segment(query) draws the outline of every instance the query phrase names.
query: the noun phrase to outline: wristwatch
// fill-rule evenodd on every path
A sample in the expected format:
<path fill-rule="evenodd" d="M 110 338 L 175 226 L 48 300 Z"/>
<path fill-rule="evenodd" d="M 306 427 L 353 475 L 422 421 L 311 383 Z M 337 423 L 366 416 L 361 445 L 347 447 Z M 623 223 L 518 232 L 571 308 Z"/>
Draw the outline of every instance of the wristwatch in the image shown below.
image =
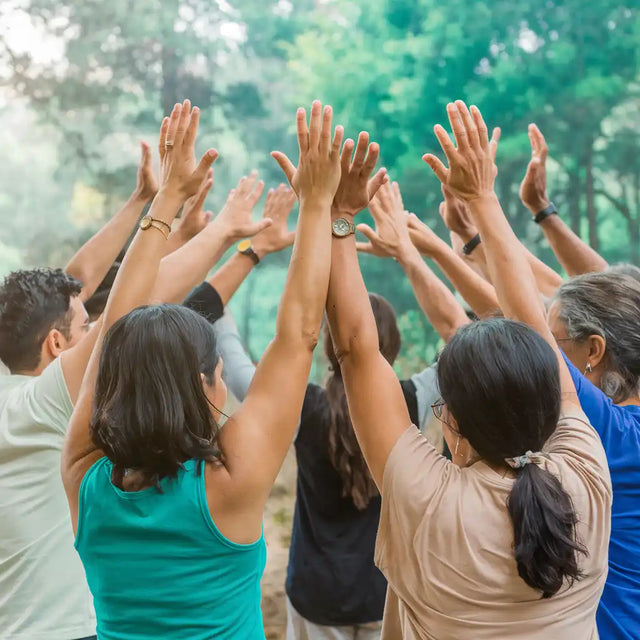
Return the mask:
<path fill-rule="evenodd" d="M 246 239 L 237 244 L 237 251 L 241 254 L 249 257 L 254 263 L 256 265 L 260 262 L 260 258 L 254 250 L 250 239 Z"/>
<path fill-rule="evenodd" d="M 335 237 L 342 238 L 354 234 L 356 230 L 356 226 L 351 222 L 345 218 L 341 217 L 336 219 L 332 222 L 332 232 Z"/>
<path fill-rule="evenodd" d="M 149 215 L 145 215 L 141 220 L 139 226 L 141 230 L 145 231 L 151 228 L 155 228 L 159 230 L 165 237 L 168 241 L 171 231 L 171 227 L 168 223 L 154 218 Z"/>
<path fill-rule="evenodd" d="M 480 234 L 477 234 L 472 238 L 463 246 L 462 250 L 463 254 L 469 256 L 474 250 L 481 242 Z"/>
<path fill-rule="evenodd" d="M 548 206 L 537 213 L 534 217 L 534 222 L 539 224 L 547 218 L 552 215 L 557 215 L 557 210 L 553 202 L 550 202 Z"/>

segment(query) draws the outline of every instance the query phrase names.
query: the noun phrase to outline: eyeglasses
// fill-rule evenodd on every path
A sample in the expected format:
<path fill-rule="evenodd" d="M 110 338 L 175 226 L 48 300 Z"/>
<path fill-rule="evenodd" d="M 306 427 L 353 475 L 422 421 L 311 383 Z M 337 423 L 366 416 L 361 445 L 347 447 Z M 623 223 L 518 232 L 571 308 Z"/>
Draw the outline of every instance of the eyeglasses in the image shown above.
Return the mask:
<path fill-rule="evenodd" d="M 443 399 L 439 399 L 439 400 L 432 404 L 431 406 L 433 413 L 434 417 L 438 420 L 442 422 L 443 411 L 446 404 Z"/>

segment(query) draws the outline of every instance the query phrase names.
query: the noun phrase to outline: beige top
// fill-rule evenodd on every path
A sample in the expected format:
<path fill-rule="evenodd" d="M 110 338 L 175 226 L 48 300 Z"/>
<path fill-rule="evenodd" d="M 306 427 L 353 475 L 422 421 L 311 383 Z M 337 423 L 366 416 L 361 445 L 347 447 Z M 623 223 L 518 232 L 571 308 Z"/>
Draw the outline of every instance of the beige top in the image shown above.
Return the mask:
<path fill-rule="evenodd" d="M 580 556 L 579 563 L 585 577 L 546 600 L 519 577 L 513 551 L 513 529 L 506 505 L 514 480 L 498 473 L 481 461 L 463 469 L 456 467 L 437 452 L 413 425 L 399 439 L 389 457 L 384 471 L 381 516 L 376 549 L 376 563 L 388 580 L 389 587 L 382 639 L 477 640 L 523 639 L 532 640 L 588 640 L 597 638 L 595 613 L 606 580 L 612 496 L 606 457 L 599 438 L 579 408 L 571 407 L 571 413 L 562 417 L 556 431 L 545 446 L 545 467 L 558 477 L 572 499 L 579 518 L 577 536 L 589 551 L 588 557 Z"/>

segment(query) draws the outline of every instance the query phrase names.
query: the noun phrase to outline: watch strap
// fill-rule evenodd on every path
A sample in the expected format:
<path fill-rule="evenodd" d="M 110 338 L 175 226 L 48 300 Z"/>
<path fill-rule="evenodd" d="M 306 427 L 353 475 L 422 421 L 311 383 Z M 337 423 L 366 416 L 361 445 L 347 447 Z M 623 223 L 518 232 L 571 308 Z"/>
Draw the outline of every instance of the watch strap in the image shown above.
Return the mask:
<path fill-rule="evenodd" d="M 557 215 L 557 210 L 554 204 L 551 201 L 548 206 L 537 213 L 534 218 L 534 223 L 539 224 L 547 218 L 552 215 Z"/>
<path fill-rule="evenodd" d="M 152 217 L 147 215 L 140 220 L 139 228 L 144 231 L 149 229 L 154 228 L 161 232 L 168 241 L 171 231 L 171 226 L 167 223 L 161 220 Z"/>
<path fill-rule="evenodd" d="M 463 254 L 469 256 L 480 243 L 481 245 L 481 238 L 479 232 L 465 244 L 462 249 Z"/>
<path fill-rule="evenodd" d="M 240 243 L 237 249 L 239 253 L 248 257 L 253 261 L 254 265 L 258 265 L 260 261 L 259 257 L 249 242 L 247 247 L 242 245 L 245 243 Z"/>

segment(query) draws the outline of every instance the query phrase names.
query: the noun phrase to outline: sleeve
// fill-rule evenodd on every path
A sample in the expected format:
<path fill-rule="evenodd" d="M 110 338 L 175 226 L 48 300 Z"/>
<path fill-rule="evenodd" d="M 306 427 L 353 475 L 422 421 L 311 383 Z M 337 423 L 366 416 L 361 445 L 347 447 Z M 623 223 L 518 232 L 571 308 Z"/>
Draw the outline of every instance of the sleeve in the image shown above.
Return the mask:
<path fill-rule="evenodd" d="M 56 358 L 52 363 L 45 368 L 41 375 L 34 377 L 30 383 L 31 387 L 27 394 L 27 400 L 30 406 L 31 413 L 37 418 L 39 423 L 51 426 L 54 430 L 64 435 L 66 433 L 73 410 L 73 406 L 64 377 L 60 358 Z"/>
<path fill-rule="evenodd" d="M 309 383 L 306 389 L 299 424 L 295 436 L 295 441 L 301 443 L 307 443 L 311 440 L 313 444 L 318 433 L 317 424 L 319 420 L 318 414 L 326 404 L 325 390 L 320 386 L 315 384 Z"/>
<path fill-rule="evenodd" d="M 417 406 L 418 417 L 416 423 L 423 432 L 430 416 L 431 405 L 439 398 L 439 392 L 437 378 L 437 364 L 433 364 L 411 378 L 416 388 Z"/>
<path fill-rule="evenodd" d="M 198 287 L 194 288 L 184 302 L 183 305 L 199 314 L 212 323 L 216 322 L 224 314 L 224 306 L 220 297 L 216 289 L 207 282 L 203 282 Z"/>
<path fill-rule="evenodd" d="M 434 504 L 453 483 L 459 480 L 460 470 L 438 453 L 416 427 L 411 425 L 398 440 L 390 454 L 384 470 L 382 486 L 382 505 L 375 556 L 377 566 L 384 572 L 388 566 L 406 566 L 406 553 L 412 553 L 414 537 L 422 521 Z"/>
<path fill-rule="evenodd" d="M 413 424 L 420 424 L 419 418 L 418 407 L 417 389 L 414 381 L 410 379 L 408 380 L 401 380 L 400 382 L 411 420 Z"/>
<path fill-rule="evenodd" d="M 213 324 L 216 335 L 218 352 L 223 361 L 223 378 L 232 394 L 241 402 L 244 400 L 255 372 L 255 367 L 245 350 L 242 343 L 235 324 L 230 314 L 226 313 Z"/>

